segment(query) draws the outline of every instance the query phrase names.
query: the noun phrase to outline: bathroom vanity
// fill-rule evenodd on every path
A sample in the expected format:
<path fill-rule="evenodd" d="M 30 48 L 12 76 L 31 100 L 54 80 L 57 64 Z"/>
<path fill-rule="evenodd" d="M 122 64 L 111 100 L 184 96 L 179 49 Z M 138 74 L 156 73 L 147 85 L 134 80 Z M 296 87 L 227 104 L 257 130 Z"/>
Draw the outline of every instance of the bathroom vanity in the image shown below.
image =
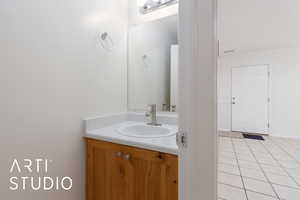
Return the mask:
<path fill-rule="evenodd" d="M 144 149 L 97 140 L 91 139 L 86 139 L 87 151 L 87 200 L 138 200 L 142 199 L 157 200 L 176 200 L 178 195 L 178 165 L 177 156 L 160 152 L 146 150 Z"/>
<path fill-rule="evenodd" d="M 176 138 L 175 134 L 177 117 L 170 115 L 162 115 L 157 117 L 158 121 L 162 124 L 161 129 L 154 127 L 152 135 L 150 130 L 152 127 L 148 125 L 143 114 L 135 113 L 124 113 L 120 114 L 89 119 L 85 120 L 86 131 L 85 135 L 86 149 L 86 190 L 87 200 L 178 200 L 178 164 Z M 135 129 L 144 134 L 137 135 Z M 129 135 L 131 130 L 134 135 Z"/>

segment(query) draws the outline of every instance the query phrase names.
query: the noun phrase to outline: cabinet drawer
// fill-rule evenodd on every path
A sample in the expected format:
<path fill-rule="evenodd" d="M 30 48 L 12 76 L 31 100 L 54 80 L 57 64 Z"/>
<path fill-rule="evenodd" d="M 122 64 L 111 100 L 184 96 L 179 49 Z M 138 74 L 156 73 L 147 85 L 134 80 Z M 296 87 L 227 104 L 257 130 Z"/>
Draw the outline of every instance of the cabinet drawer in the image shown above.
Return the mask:
<path fill-rule="evenodd" d="M 92 145 L 99 148 L 109 149 L 116 152 L 121 152 L 123 156 L 124 155 L 130 155 L 131 158 L 133 158 L 151 161 L 155 162 L 159 162 L 170 161 L 177 162 L 178 159 L 176 155 L 173 155 L 165 153 L 149 150 L 143 149 L 141 148 L 124 145 L 109 142 L 91 139 L 87 139 L 87 141 L 88 145 Z"/>

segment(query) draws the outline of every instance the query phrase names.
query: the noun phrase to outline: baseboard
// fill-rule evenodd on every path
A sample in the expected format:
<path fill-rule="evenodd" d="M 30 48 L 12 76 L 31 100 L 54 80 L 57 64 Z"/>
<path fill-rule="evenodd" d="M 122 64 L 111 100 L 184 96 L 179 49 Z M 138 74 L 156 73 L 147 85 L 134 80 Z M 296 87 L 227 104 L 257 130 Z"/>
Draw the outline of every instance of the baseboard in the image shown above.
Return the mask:
<path fill-rule="evenodd" d="M 230 129 L 218 129 L 218 131 L 228 132 L 232 132 L 231 131 Z"/>
<path fill-rule="evenodd" d="M 289 136 L 275 135 L 270 135 L 272 134 L 268 135 L 272 137 L 282 138 L 295 139 L 296 139 L 300 140 L 300 136 Z"/>
<path fill-rule="evenodd" d="M 269 132 L 270 133 L 264 134 L 260 134 L 258 135 L 267 136 L 274 137 L 283 138 L 296 139 L 300 140 L 300 136 L 289 136 L 275 135 Z M 218 132 L 233 132 L 229 129 L 218 129 Z M 250 132 L 249 134 L 251 134 Z"/>

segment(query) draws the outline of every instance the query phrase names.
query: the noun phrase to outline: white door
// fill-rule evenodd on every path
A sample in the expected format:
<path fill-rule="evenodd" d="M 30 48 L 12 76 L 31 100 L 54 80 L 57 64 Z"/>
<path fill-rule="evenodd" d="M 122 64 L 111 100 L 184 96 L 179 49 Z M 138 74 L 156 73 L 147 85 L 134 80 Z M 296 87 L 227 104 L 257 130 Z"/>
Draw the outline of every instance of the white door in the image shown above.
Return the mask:
<path fill-rule="evenodd" d="M 268 66 L 263 65 L 261 66 L 237 67 L 232 68 L 232 131 L 246 132 L 251 133 L 268 134 L 268 114 L 269 92 L 269 73 Z"/>
<path fill-rule="evenodd" d="M 178 137 L 179 144 L 183 141 L 184 145 L 178 145 L 179 165 L 179 200 L 217 200 L 217 146 L 218 142 L 217 133 L 217 55 L 217 36 L 216 32 L 217 16 L 217 0 L 183 0 L 179 2 L 179 40 L 178 91 L 178 124 L 179 132 L 187 137 Z"/>

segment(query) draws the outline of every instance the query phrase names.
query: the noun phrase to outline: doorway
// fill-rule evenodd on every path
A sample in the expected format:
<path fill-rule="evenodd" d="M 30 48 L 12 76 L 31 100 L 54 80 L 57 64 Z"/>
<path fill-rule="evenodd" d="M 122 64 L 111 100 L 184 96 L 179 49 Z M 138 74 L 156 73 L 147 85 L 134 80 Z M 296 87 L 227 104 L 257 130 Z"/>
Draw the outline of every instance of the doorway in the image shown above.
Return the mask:
<path fill-rule="evenodd" d="M 268 134 L 269 126 L 269 104 L 270 100 L 269 95 L 269 67 L 266 65 L 259 65 L 257 66 L 253 66 L 233 67 L 231 72 L 232 78 L 232 98 L 231 102 L 232 124 L 232 131 L 238 132 L 242 132 L 260 134 Z"/>

